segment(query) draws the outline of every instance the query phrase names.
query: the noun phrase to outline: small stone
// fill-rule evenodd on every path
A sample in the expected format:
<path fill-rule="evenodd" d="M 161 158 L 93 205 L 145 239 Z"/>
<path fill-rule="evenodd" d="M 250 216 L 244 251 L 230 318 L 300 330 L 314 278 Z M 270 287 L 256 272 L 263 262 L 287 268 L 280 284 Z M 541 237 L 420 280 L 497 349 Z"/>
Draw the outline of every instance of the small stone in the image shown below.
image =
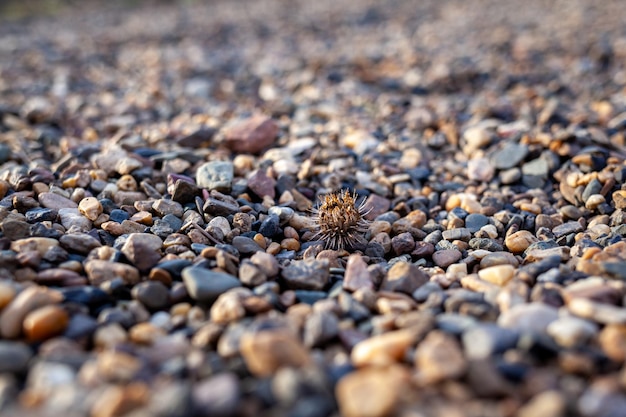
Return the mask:
<path fill-rule="evenodd" d="M 539 240 L 529 231 L 521 230 L 520 231 L 513 233 L 509 235 L 505 238 L 505 245 L 511 252 L 516 253 L 521 253 L 525 251 L 531 244 Z"/>
<path fill-rule="evenodd" d="M 256 115 L 241 122 L 227 130 L 224 134 L 225 145 L 231 150 L 238 153 L 246 153 L 257 154 L 273 144 L 277 136 L 279 129 L 277 124 L 271 119 L 261 115 Z"/>
<path fill-rule="evenodd" d="M 616 209 L 626 209 L 626 190 L 619 190 L 617 191 L 616 191 L 612 194 L 612 198 Z"/>
<path fill-rule="evenodd" d="M 64 309 L 57 305 L 48 305 L 32 311 L 25 316 L 23 324 L 23 332 L 30 341 L 42 341 L 59 334 L 65 330 L 69 322 L 69 315 Z"/>
<path fill-rule="evenodd" d="M 140 279 L 139 271 L 135 268 L 129 265 L 121 263 L 102 260 L 90 260 L 85 263 L 85 271 L 92 285 L 98 286 L 103 283 L 114 279 L 118 277 L 122 278 L 125 284 L 129 285 L 133 285 L 138 283 Z"/>
<path fill-rule="evenodd" d="M 275 236 L 280 233 L 279 220 L 278 216 L 270 215 L 265 218 L 262 222 L 259 228 L 259 233 L 264 236 L 269 238 L 273 238 Z"/>
<path fill-rule="evenodd" d="M 533 160 L 522 165 L 522 173 L 525 175 L 542 178 L 546 178 L 549 172 L 549 168 L 548 163 L 544 158 L 538 158 Z"/>
<path fill-rule="evenodd" d="M 27 370 L 30 361 L 33 355 L 31 348 L 26 343 L 0 340 L 0 373 L 22 373 Z"/>
<path fill-rule="evenodd" d="M 194 404 L 197 409 L 202 411 L 202 416 L 230 416 L 235 415 L 240 402 L 241 392 L 239 380 L 236 374 L 229 372 L 222 372 L 194 384 L 192 394 Z"/>
<path fill-rule="evenodd" d="M 526 145 L 514 143 L 508 143 L 501 149 L 493 154 L 492 160 L 495 168 L 502 170 L 510 169 L 517 166 L 524 160 L 528 153 L 528 148 Z"/>
<path fill-rule="evenodd" d="M 460 346 L 456 338 L 444 332 L 437 330 L 430 332 L 422 342 L 417 347 L 415 354 L 415 363 L 417 370 L 417 379 L 420 383 L 427 384 L 434 384 L 446 380 L 459 378 L 465 373 L 467 366 L 467 362 L 464 357 Z"/>
<path fill-rule="evenodd" d="M 518 340 L 518 332 L 513 330 L 501 327 L 494 323 L 480 323 L 465 330 L 462 336 L 462 340 L 465 353 L 468 359 L 473 360 L 489 359 L 491 356 L 503 353 L 509 349 L 514 348 Z"/>
<path fill-rule="evenodd" d="M 456 228 L 449 230 L 443 231 L 442 234 L 443 239 L 450 241 L 459 240 L 465 241 L 469 241 L 471 237 L 471 233 L 469 229 L 460 227 L 462 228 Z"/>
<path fill-rule="evenodd" d="M 17 292 L 13 285 L 6 281 L 0 281 L 0 311 L 6 307 L 14 298 Z"/>
<path fill-rule="evenodd" d="M 495 169 L 487 158 L 475 158 L 468 161 L 467 173 L 468 177 L 471 181 L 488 182 L 492 180 L 495 173 Z"/>
<path fill-rule="evenodd" d="M 320 347 L 334 339 L 338 335 L 339 329 L 339 321 L 333 313 L 324 311 L 322 312 L 314 312 L 307 317 L 304 326 L 303 337 L 305 345 L 310 348 Z"/>
<path fill-rule="evenodd" d="M 393 364 L 401 361 L 404 357 L 407 349 L 412 346 L 416 339 L 416 335 L 414 331 L 407 329 L 402 329 L 388 332 L 370 337 L 356 344 L 352 350 L 351 355 L 351 361 L 353 365 L 358 367 L 369 366 L 384 366 Z"/>
<path fill-rule="evenodd" d="M 182 272 L 183 281 L 190 297 L 202 303 L 211 304 L 223 293 L 232 288 L 241 286 L 241 282 L 235 277 L 229 274 L 213 271 L 205 268 L 197 267 L 186 267 Z"/>
<path fill-rule="evenodd" d="M 515 305 L 500 315 L 497 322 L 500 326 L 513 329 L 522 332 L 526 332 L 534 334 L 541 334 L 545 333 L 548 326 L 553 322 L 558 319 L 558 309 L 540 302 L 531 302 L 533 303 Z"/>
<path fill-rule="evenodd" d="M 340 379 L 335 388 L 335 392 L 341 415 L 345 417 L 383 417 L 393 415 L 405 391 L 410 384 L 410 372 L 402 366 L 397 365 L 383 368 L 372 367 L 357 370 Z"/>
<path fill-rule="evenodd" d="M 590 210 L 595 210 L 602 204 L 606 202 L 605 198 L 603 195 L 599 194 L 591 194 L 585 202 L 585 207 Z"/>
<path fill-rule="evenodd" d="M 482 269 L 478 273 L 479 277 L 484 280 L 497 285 L 501 287 L 505 286 L 513 277 L 515 270 L 512 265 L 497 265 Z"/>
<path fill-rule="evenodd" d="M 386 198 L 379 196 L 376 194 L 370 194 L 366 200 L 362 210 L 367 213 L 368 213 L 365 217 L 365 219 L 370 220 L 374 220 L 378 216 L 388 211 L 391 205 L 391 201 Z"/>
<path fill-rule="evenodd" d="M 600 333 L 598 340 L 603 350 L 609 358 L 619 363 L 624 363 L 626 360 L 626 325 L 622 324 L 610 324 L 605 326 Z"/>
<path fill-rule="evenodd" d="M 492 138 L 492 134 L 489 129 L 485 126 L 480 125 L 476 125 L 468 128 L 463 134 L 466 144 L 464 151 L 466 155 L 470 155 L 477 150 L 486 146 L 491 142 Z"/>
<path fill-rule="evenodd" d="M 625 308 L 593 301 L 585 298 L 575 298 L 567 303 L 568 310 L 573 314 L 582 318 L 586 318 L 602 324 L 618 324 L 622 325 L 626 324 L 626 310 Z"/>
<path fill-rule="evenodd" d="M 547 417 L 565 417 L 567 410 L 567 402 L 562 393 L 553 390 L 537 393 L 529 402 L 525 404 L 518 410 L 517 417 L 534 417 L 538 416 Z"/>
<path fill-rule="evenodd" d="M 253 172 L 248 178 L 248 186 L 258 197 L 262 198 L 267 196 L 274 199 L 276 195 L 276 180 L 273 178 L 267 175 L 266 170 L 260 169 Z"/>
<path fill-rule="evenodd" d="M 448 267 L 449 265 L 453 264 L 461 259 L 462 254 L 459 250 L 455 249 L 447 249 L 443 250 L 440 250 L 433 253 L 432 256 L 433 262 L 438 266 L 444 269 Z"/>
<path fill-rule="evenodd" d="M 307 259 L 294 261 L 282 270 L 281 274 L 287 286 L 292 289 L 298 289 L 319 291 L 324 289 L 329 280 L 330 274 L 330 263 L 328 259 L 320 259 L 307 258 Z"/>
<path fill-rule="evenodd" d="M 256 252 L 250 257 L 250 261 L 257 266 L 264 272 L 267 277 L 275 277 L 279 272 L 279 267 L 278 262 L 275 257 L 268 253 L 262 252 Z"/>
<path fill-rule="evenodd" d="M 593 322 L 575 317 L 569 316 L 564 316 L 551 323 L 547 328 L 547 333 L 561 346 L 568 348 L 579 346 L 585 343 L 598 333 L 598 326 Z"/>
<path fill-rule="evenodd" d="M 563 236 L 583 231 L 583 226 L 579 222 L 575 221 L 570 221 L 565 223 L 564 223 L 553 228 L 552 231 L 556 238 L 559 238 Z"/>
<path fill-rule="evenodd" d="M 279 369 L 283 367 L 302 367 L 310 365 L 312 362 L 308 349 L 296 338 L 285 331 L 277 330 L 268 330 L 255 333 L 244 333 L 240 340 L 240 350 L 247 367 L 251 373 L 258 377 L 267 377 L 272 375 Z"/>
<path fill-rule="evenodd" d="M 131 293 L 135 299 L 142 303 L 144 306 L 150 310 L 160 310 L 169 306 L 169 290 L 164 284 L 158 281 L 145 281 L 138 284 L 133 287 Z"/>
<path fill-rule="evenodd" d="M 163 217 L 170 214 L 179 218 L 183 216 L 183 209 L 182 205 L 178 202 L 173 200 L 167 199 L 158 199 L 153 202 L 152 208 L 159 216 Z"/>
<path fill-rule="evenodd" d="M 0 333 L 4 339 L 13 339 L 19 337 L 22 332 L 22 327 L 24 319 L 30 312 L 47 305 L 60 303 L 63 299 L 63 295 L 58 291 L 50 289 L 46 287 L 34 286 L 30 286 L 18 294 L 0 313 Z"/>
<path fill-rule="evenodd" d="M 62 196 L 58 194 L 50 192 L 40 193 L 37 197 L 39 202 L 41 206 L 52 209 L 57 210 L 68 208 L 78 208 L 78 204 L 68 198 Z"/>
<path fill-rule="evenodd" d="M 63 248 L 71 252 L 83 254 L 87 254 L 93 249 L 102 246 L 101 242 L 97 239 L 90 235 L 86 233 L 74 233 L 62 235 L 59 241 Z"/>
<path fill-rule="evenodd" d="M 483 214 L 477 213 L 473 213 L 468 215 L 465 219 L 465 226 L 469 231 L 471 233 L 475 233 L 479 230 L 485 225 L 489 224 L 489 217 Z"/>
<path fill-rule="evenodd" d="M 389 270 L 383 279 L 380 289 L 384 291 L 402 292 L 410 295 L 418 288 L 428 282 L 429 278 L 419 267 L 412 263 L 406 262 L 396 262 Z"/>
<path fill-rule="evenodd" d="M 228 290 L 220 295 L 213 304 L 210 310 L 210 315 L 211 321 L 221 324 L 225 324 L 236 321 L 242 318 L 247 314 L 243 302 L 248 298 L 252 296 L 252 292 L 246 288 L 236 287 Z"/>
<path fill-rule="evenodd" d="M 492 266 L 501 265 L 511 265 L 515 268 L 519 267 L 519 262 L 515 256 L 511 253 L 502 251 L 500 252 L 490 252 L 485 256 L 481 258 L 480 265 L 481 269 L 485 269 Z"/>
<path fill-rule="evenodd" d="M 234 176 L 234 168 L 232 163 L 228 161 L 210 161 L 200 166 L 196 172 L 196 182 L 198 187 L 210 190 L 216 190 L 222 192 L 226 192 L 230 190 Z"/>
<path fill-rule="evenodd" d="M 395 254 L 399 255 L 407 253 L 411 253 L 415 247 L 415 241 L 410 232 L 405 232 L 391 238 L 391 242 L 392 248 Z"/>
<path fill-rule="evenodd" d="M 131 233 L 128 236 L 124 244 L 121 249 L 121 251 L 131 263 L 141 271 L 145 271 L 156 265 L 162 257 L 161 250 L 163 242 L 159 236 L 147 233 Z"/>
<path fill-rule="evenodd" d="M 5 238 L 12 240 L 16 240 L 26 238 L 30 236 L 30 231 L 31 225 L 25 221 L 15 220 L 6 219 L 0 223 L 0 227 Z"/>
<path fill-rule="evenodd" d="M 244 259 L 239 266 L 238 275 L 241 282 L 243 284 L 250 287 L 255 287 L 262 284 L 266 282 L 268 278 L 261 268 L 256 265 L 249 259 Z M 256 252 L 259 253 L 264 253 L 262 252 Z"/>
<path fill-rule="evenodd" d="M 81 214 L 82 214 L 90 220 L 94 222 L 103 211 L 103 206 L 97 198 L 93 197 L 86 197 L 79 202 L 78 208 Z"/>
<path fill-rule="evenodd" d="M 252 254 L 263 250 L 256 241 L 248 237 L 244 236 L 236 236 L 232 241 L 232 245 L 236 248 L 238 252 L 245 255 L 248 254 Z"/>
<path fill-rule="evenodd" d="M 69 229 L 74 227 L 81 231 L 88 232 L 92 227 L 92 222 L 81 214 L 77 208 L 61 208 L 58 212 L 61 223 L 65 229 Z"/>
<path fill-rule="evenodd" d="M 93 338 L 93 342 L 96 347 L 103 348 L 112 348 L 127 341 L 128 339 L 128 334 L 120 324 L 116 323 L 109 323 L 111 324 L 102 325 L 95 330 Z"/>
<path fill-rule="evenodd" d="M 92 408 L 90 416 L 95 417 L 113 417 L 131 414 L 133 410 L 137 409 L 148 403 L 150 399 L 150 392 L 148 388 L 144 383 L 138 382 L 134 382 L 124 386 L 112 385 L 106 386 L 94 402 Z"/>
<path fill-rule="evenodd" d="M 361 288 L 365 288 L 374 289 L 374 286 L 371 275 L 367 267 L 367 263 L 363 259 L 361 255 L 357 254 L 354 254 L 349 256 L 346 266 L 346 269 L 342 286 L 345 290 L 353 292 L 358 290 Z"/>

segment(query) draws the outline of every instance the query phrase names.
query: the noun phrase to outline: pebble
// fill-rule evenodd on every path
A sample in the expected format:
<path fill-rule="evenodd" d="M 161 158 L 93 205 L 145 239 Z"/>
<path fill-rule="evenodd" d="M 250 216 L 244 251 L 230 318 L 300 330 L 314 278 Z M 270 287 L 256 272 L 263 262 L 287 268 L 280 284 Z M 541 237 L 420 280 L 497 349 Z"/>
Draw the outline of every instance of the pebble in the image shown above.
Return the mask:
<path fill-rule="evenodd" d="M 190 297 L 202 303 L 211 304 L 223 293 L 232 288 L 241 286 L 241 282 L 235 277 L 227 273 L 213 271 L 205 268 L 197 267 L 186 267 L 181 273 L 183 281 Z"/>
<path fill-rule="evenodd" d="M 66 208 L 78 208 L 78 204 L 70 199 L 62 196 L 58 194 L 50 192 L 43 192 L 45 193 L 40 193 L 37 197 L 40 205 L 49 209 L 58 210 Z"/>
<path fill-rule="evenodd" d="M 569 316 L 563 316 L 548 325 L 547 329 L 547 334 L 551 336 L 559 345 L 568 348 L 573 348 L 584 344 L 598 333 L 598 326 L 593 322 L 575 317 Z"/>
<path fill-rule="evenodd" d="M 518 166 L 526 157 L 528 153 L 528 148 L 526 145 L 515 143 L 506 143 L 502 148 L 493 155 L 493 163 L 496 169 L 505 170 Z"/>
<path fill-rule="evenodd" d="M 196 408 L 201 411 L 203 416 L 225 416 L 234 415 L 239 404 L 241 395 L 242 395 L 239 380 L 235 374 L 231 372 L 225 372 L 211 376 L 195 384 L 192 391 L 192 397 Z"/>
<path fill-rule="evenodd" d="M 337 337 L 339 332 L 339 319 L 331 312 L 323 312 L 314 312 L 308 316 L 305 322 L 303 332 L 303 340 L 306 347 L 313 348 L 321 347 L 323 346 Z"/>
<path fill-rule="evenodd" d="M 224 134 L 225 145 L 234 152 L 257 154 L 259 153 L 274 143 L 279 131 L 278 125 L 271 119 L 261 115 L 256 115 L 246 119 L 226 130 Z"/>
<path fill-rule="evenodd" d="M 169 290 L 164 284 L 158 281 L 144 281 L 134 286 L 131 292 L 134 298 L 143 304 L 147 308 L 150 310 L 160 310 L 169 306 Z"/>
<path fill-rule="evenodd" d="M 101 242 L 97 239 L 90 235 L 85 233 L 73 233 L 63 235 L 59 240 L 62 247 L 71 252 L 83 254 L 88 254 L 91 250 L 96 248 L 102 246 Z"/>
<path fill-rule="evenodd" d="M 22 327 L 24 320 L 31 312 L 48 305 L 60 303 L 63 299 L 63 295 L 59 291 L 39 286 L 30 286 L 19 293 L 0 313 L 0 332 L 3 338 L 10 339 L 18 338 L 22 332 Z"/>
<path fill-rule="evenodd" d="M 79 230 L 84 232 L 88 232 L 92 227 L 92 221 L 82 215 L 77 208 L 60 208 L 58 212 L 61 223 L 65 229 L 69 229 L 73 227 Z"/>
<path fill-rule="evenodd" d="M 542 334 L 546 333 L 547 328 L 550 324 L 558 319 L 558 310 L 555 308 L 540 302 L 530 302 L 532 303 L 515 305 L 510 309 L 499 316 L 497 322 L 501 327 L 508 328 L 521 332 L 525 332 L 535 334 Z"/>
<path fill-rule="evenodd" d="M 312 364 L 312 359 L 306 347 L 296 338 L 284 331 L 278 330 L 266 330 L 255 333 L 245 333 L 241 336 L 240 345 L 240 351 L 248 370 L 254 375 L 260 377 L 265 377 L 273 375 L 276 371 L 283 367 L 305 367 Z"/>
<path fill-rule="evenodd" d="M 445 249 L 443 250 L 439 250 L 433 253 L 432 256 L 433 262 L 438 266 L 444 269 L 453 264 L 457 262 L 462 258 L 462 254 L 459 250 L 455 249 Z"/>
<path fill-rule="evenodd" d="M 478 273 L 479 277 L 484 280 L 493 284 L 497 285 L 501 287 L 505 286 L 513 277 L 515 272 L 515 268 L 511 265 L 496 265 L 481 269 Z"/>
<path fill-rule="evenodd" d="M 145 271 L 155 266 L 162 258 L 161 249 L 164 243 L 159 236 L 145 233 L 130 233 L 127 238 L 121 249 L 121 251 L 132 264 L 141 271 Z"/>
<path fill-rule="evenodd" d="M 92 285 L 98 286 L 113 279 L 120 277 L 126 285 L 133 285 L 138 283 L 140 279 L 139 271 L 135 268 L 129 265 L 117 262 L 112 262 L 104 260 L 90 260 L 85 263 L 84 268 L 88 278 Z"/>
<path fill-rule="evenodd" d="M 252 172 L 248 178 L 247 184 L 249 189 L 256 194 L 259 198 L 269 197 L 273 200 L 276 196 L 276 183 L 275 179 L 267 175 L 266 170 L 256 170 Z"/>
<path fill-rule="evenodd" d="M 509 235 L 505 238 L 505 245 L 511 252 L 516 253 L 521 253 L 525 251 L 531 244 L 537 242 L 538 240 L 533 234 L 525 230 L 520 231 L 516 232 Z"/>
<path fill-rule="evenodd" d="M 29 341 L 40 341 L 48 339 L 63 332 L 66 328 L 69 322 L 69 315 L 63 308 L 57 305 L 49 305 L 35 309 L 30 312 L 24 317 L 23 326 L 23 331 Z"/>
<path fill-rule="evenodd" d="M 401 292 L 410 295 L 417 289 L 428 281 L 429 277 L 416 265 L 408 262 L 396 262 L 389 270 L 383 279 L 380 288 L 381 290 L 386 291 Z"/>
<path fill-rule="evenodd" d="M 385 366 L 400 362 L 404 357 L 406 350 L 414 344 L 416 339 L 416 335 L 414 331 L 407 329 L 392 331 L 378 335 L 372 336 L 356 344 L 352 350 L 350 357 L 352 364 L 357 367 L 372 366 Z"/>
<path fill-rule="evenodd" d="M 246 315 L 246 310 L 243 302 L 248 298 L 252 296 L 252 292 L 246 288 L 236 287 L 230 289 L 219 295 L 211 307 L 210 312 L 210 317 L 213 322 L 221 324 L 225 324 L 236 321 L 242 318 Z"/>
<path fill-rule="evenodd" d="M 374 289 L 374 284 L 366 263 L 361 255 L 357 254 L 351 254 L 347 261 L 344 279 L 342 285 L 345 290 L 352 292 L 356 291 L 362 288 Z"/>
<path fill-rule="evenodd" d="M 286 267 L 282 270 L 281 275 L 288 287 L 295 290 L 299 289 L 316 291 L 323 290 L 326 286 L 330 277 L 330 262 L 326 259 L 313 259 L 309 258 L 303 260 L 293 261 Z"/>
<path fill-rule="evenodd" d="M 336 396 L 341 415 L 347 417 L 382 417 L 393 415 L 395 409 L 397 409 L 404 392 L 410 383 L 410 371 L 404 367 L 397 365 L 383 368 L 373 367 L 356 370 L 339 380 L 335 389 Z"/>
<path fill-rule="evenodd" d="M 222 192 L 230 191 L 234 177 L 234 167 L 232 163 L 228 161 L 211 161 L 201 165 L 197 170 L 195 178 L 197 186 L 201 188 L 205 188 L 209 190 L 216 190 Z"/>
<path fill-rule="evenodd" d="M 416 379 L 419 384 L 434 384 L 445 380 L 458 378 L 463 376 L 467 367 L 467 363 L 460 345 L 454 337 L 444 332 L 435 330 L 430 332 L 423 341 L 419 343 L 415 352 L 415 364 L 417 371 Z"/>
<path fill-rule="evenodd" d="M 506 351 L 515 347 L 517 343 L 519 335 L 517 331 L 502 327 L 494 323 L 480 323 L 465 330 L 462 335 L 463 349 L 468 360 L 477 360 L 488 359 L 493 356 L 504 353 Z"/>
<path fill-rule="evenodd" d="M 4 340 L 0 340 L 0 373 L 13 373 L 20 374 L 27 370 L 28 364 L 33 356 L 33 352 L 29 346 L 25 343 L 21 342 Z"/>
<path fill-rule="evenodd" d="M 81 214 L 85 216 L 88 220 L 95 221 L 103 212 L 103 208 L 101 203 L 94 197 L 86 197 L 79 202 L 78 208 Z"/>

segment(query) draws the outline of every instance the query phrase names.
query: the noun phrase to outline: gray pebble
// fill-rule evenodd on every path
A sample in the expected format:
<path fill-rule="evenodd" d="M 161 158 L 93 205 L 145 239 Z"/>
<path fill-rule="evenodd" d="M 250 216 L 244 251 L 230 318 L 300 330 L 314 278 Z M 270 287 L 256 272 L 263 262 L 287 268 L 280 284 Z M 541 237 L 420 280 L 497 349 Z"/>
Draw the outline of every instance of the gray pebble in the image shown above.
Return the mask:
<path fill-rule="evenodd" d="M 241 286 L 241 282 L 235 277 L 229 274 L 213 271 L 205 268 L 197 267 L 188 267 L 183 270 L 181 274 L 190 297 L 202 303 L 212 303 L 223 293 L 229 289 Z"/>

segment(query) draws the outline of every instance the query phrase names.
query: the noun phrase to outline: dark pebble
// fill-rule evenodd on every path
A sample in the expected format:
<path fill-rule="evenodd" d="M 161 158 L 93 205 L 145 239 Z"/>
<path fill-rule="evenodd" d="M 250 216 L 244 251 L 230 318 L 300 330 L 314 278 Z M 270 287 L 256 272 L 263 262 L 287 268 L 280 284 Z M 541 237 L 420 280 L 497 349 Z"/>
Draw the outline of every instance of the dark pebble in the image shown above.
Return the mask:
<path fill-rule="evenodd" d="M 473 213 L 468 215 L 465 219 L 465 227 L 472 233 L 476 233 L 481 228 L 489 223 L 489 218 L 485 215 L 477 213 Z"/>
<path fill-rule="evenodd" d="M 259 228 L 259 233 L 266 237 L 271 238 L 279 234 L 280 232 L 279 221 L 279 217 L 274 215 L 268 215 L 262 222 Z"/>
<path fill-rule="evenodd" d="M 469 246 L 473 249 L 482 249 L 494 252 L 503 250 L 503 246 L 495 240 L 487 238 L 474 238 L 469 241 Z"/>
<path fill-rule="evenodd" d="M 26 220 L 30 223 L 34 223 L 46 221 L 53 221 L 57 219 L 58 213 L 56 210 L 47 208 L 36 208 L 30 210 L 25 213 Z"/>
<path fill-rule="evenodd" d="M 140 302 L 150 310 L 160 310 L 169 306 L 169 290 L 164 284 L 158 281 L 146 281 L 140 283 L 133 287 L 131 293 L 134 298 Z"/>
<path fill-rule="evenodd" d="M 30 347 L 24 343 L 4 340 L 0 340 L 0 373 L 22 373 L 27 369 L 29 361 L 33 355 L 33 353 Z"/>

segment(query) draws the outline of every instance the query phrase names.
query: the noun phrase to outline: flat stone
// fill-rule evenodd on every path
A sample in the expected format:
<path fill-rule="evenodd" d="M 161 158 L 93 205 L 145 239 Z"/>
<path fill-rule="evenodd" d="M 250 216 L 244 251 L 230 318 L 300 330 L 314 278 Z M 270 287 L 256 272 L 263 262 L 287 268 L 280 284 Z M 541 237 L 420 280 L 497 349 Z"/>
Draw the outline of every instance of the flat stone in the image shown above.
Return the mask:
<path fill-rule="evenodd" d="M 521 253 L 525 251 L 531 244 L 539 240 L 530 232 L 525 230 L 520 230 L 520 231 L 513 233 L 509 235 L 505 238 L 505 245 L 511 252 L 516 253 Z"/>
<path fill-rule="evenodd" d="M 510 169 L 519 165 L 526 157 L 528 153 L 528 148 L 526 145 L 514 143 L 508 143 L 501 149 L 492 155 L 492 160 L 495 168 L 502 170 Z"/>
<path fill-rule="evenodd" d="M 241 286 L 241 282 L 235 277 L 226 273 L 213 271 L 205 268 L 197 267 L 188 267 L 182 270 L 182 278 L 190 297 L 202 303 L 211 304 L 223 293 L 232 288 Z"/>
<path fill-rule="evenodd" d="M 246 310 L 244 305 L 244 301 L 252 296 L 252 291 L 247 288 L 236 287 L 229 289 L 225 292 L 219 295 L 215 302 L 211 305 L 210 313 L 211 321 L 221 324 L 227 324 L 242 319 L 246 314 Z"/>
<path fill-rule="evenodd" d="M 158 199 L 153 202 L 152 208 L 159 216 L 163 217 L 167 215 L 171 215 L 175 216 L 179 218 L 183 216 L 183 209 L 182 205 L 178 202 L 173 200 L 167 199 Z"/>
<path fill-rule="evenodd" d="M 626 324 L 626 308 L 616 306 L 592 301 L 585 298 L 575 298 L 567 303 L 568 310 L 573 314 L 582 318 L 589 319 L 601 324 Z"/>
<path fill-rule="evenodd" d="M 0 223 L 0 227 L 5 238 L 12 240 L 16 240 L 26 238 L 30 236 L 30 229 L 31 225 L 25 221 L 9 219 L 6 219 Z"/>
<path fill-rule="evenodd" d="M 328 282 L 330 275 L 330 263 L 328 259 L 318 259 L 307 258 L 307 259 L 294 261 L 282 270 L 281 274 L 287 286 L 292 289 L 315 290 L 313 291 L 323 290 Z"/>
<path fill-rule="evenodd" d="M 268 253 L 259 251 L 255 253 L 250 257 L 250 261 L 264 272 L 267 277 L 275 277 L 279 272 L 279 266 L 278 262 L 275 257 Z"/>
<path fill-rule="evenodd" d="M 386 198 L 379 196 L 375 194 L 370 194 L 366 200 L 363 209 L 364 212 L 369 213 L 363 217 L 367 220 L 374 220 L 378 216 L 388 211 L 391 206 L 391 201 Z"/>
<path fill-rule="evenodd" d="M 459 250 L 455 249 L 446 249 L 444 250 L 435 251 L 432 255 L 433 262 L 438 266 L 444 269 L 460 260 L 462 256 L 462 254 Z"/>
<path fill-rule="evenodd" d="M 225 145 L 231 150 L 238 153 L 246 153 L 257 154 L 273 144 L 279 131 L 278 125 L 271 119 L 261 115 L 256 115 L 241 122 L 226 130 L 224 137 Z"/>
<path fill-rule="evenodd" d="M 533 160 L 522 165 L 522 172 L 524 175 L 537 177 L 542 178 L 546 178 L 549 172 L 549 168 L 548 163 L 544 158 L 538 158 Z"/>
<path fill-rule="evenodd" d="M 163 242 L 159 236 L 147 233 L 130 233 L 121 249 L 121 251 L 132 264 L 141 271 L 147 270 L 156 265 L 162 257 L 161 250 Z"/>
<path fill-rule="evenodd" d="M 429 278 L 418 266 L 408 262 L 396 262 L 389 270 L 383 279 L 380 289 L 384 291 L 402 292 L 410 295 L 418 288 L 428 282 Z"/>
<path fill-rule="evenodd" d="M 210 161 L 200 166 L 196 172 L 196 182 L 198 187 L 210 190 L 216 190 L 222 192 L 226 192 L 230 190 L 234 176 L 234 167 L 231 161 Z"/>
<path fill-rule="evenodd" d="M 241 336 L 240 343 L 240 352 L 249 371 L 254 375 L 258 377 L 267 377 L 272 375 L 281 368 L 286 367 L 303 367 L 312 364 L 312 359 L 308 350 L 297 338 L 285 331 L 279 330 L 267 330 L 254 333 L 246 333 Z"/>
<path fill-rule="evenodd" d="M 59 241 L 62 247 L 69 251 L 82 254 L 87 254 L 93 249 L 102 246 L 101 242 L 97 239 L 90 235 L 86 233 L 74 233 L 62 235 Z"/>
<path fill-rule="evenodd" d="M 321 347 L 334 339 L 338 335 L 339 329 L 339 319 L 331 312 L 322 311 L 320 312 L 314 312 L 307 317 L 304 325 L 303 338 L 305 346 L 312 348 Z"/>
<path fill-rule="evenodd" d="M 169 306 L 169 290 L 164 284 L 158 281 L 144 281 L 134 286 L 131 292 L 132 296 L 150 310 L 160 310 Z"/>
<path fill-rule="evenodd" d="M 619 363 L 624 363 L 626 360 L 626 325 L 622 324 L 609 324 L 603 328 L 598 338 L 599 343 L 602 349 L 607 355 L 611 359 Z"/>
<path fill-rule="evenodd" d="M 626 209 L 626 190 L 617 190 L 619 191 L 615 191 L 612 195 L 612 198 L 616 209 Z"/>
<path fill-rule="evenodd" d="M 415 246 L 415 241 L 412 235 L 408 232 L 398 234 L 391 239 L 391 245 L 393 250 L 396 255 L 402 255 L 400 254 L 410 253 L 414 250 Z"/>
<path fill-rule="evenodd" d="M 258 244 L 258 243 L 251 238 L 244 236 L 236 236 L 232 241 L 232 245 L 242 254 L 251 254 L 264 250 Z"/>
<path fill-rule="evenodd" d="M 578 233 L 583 231 L 583 226 L 579 222 L 575 221 L 570 221 L 565 223 L 564 223 L 553 228 L 552 231 L 557 238 L 574 233 Z"/>
<path fill-rule="evenodd" d="M 55 210 L 59 210 L 65 208 L 78 208 L 78 204 L 68 198 L 62 196 L 58 194 L 50 192 L 46 192 L 38 194 L 37 198 L 41 206 Z"/>

